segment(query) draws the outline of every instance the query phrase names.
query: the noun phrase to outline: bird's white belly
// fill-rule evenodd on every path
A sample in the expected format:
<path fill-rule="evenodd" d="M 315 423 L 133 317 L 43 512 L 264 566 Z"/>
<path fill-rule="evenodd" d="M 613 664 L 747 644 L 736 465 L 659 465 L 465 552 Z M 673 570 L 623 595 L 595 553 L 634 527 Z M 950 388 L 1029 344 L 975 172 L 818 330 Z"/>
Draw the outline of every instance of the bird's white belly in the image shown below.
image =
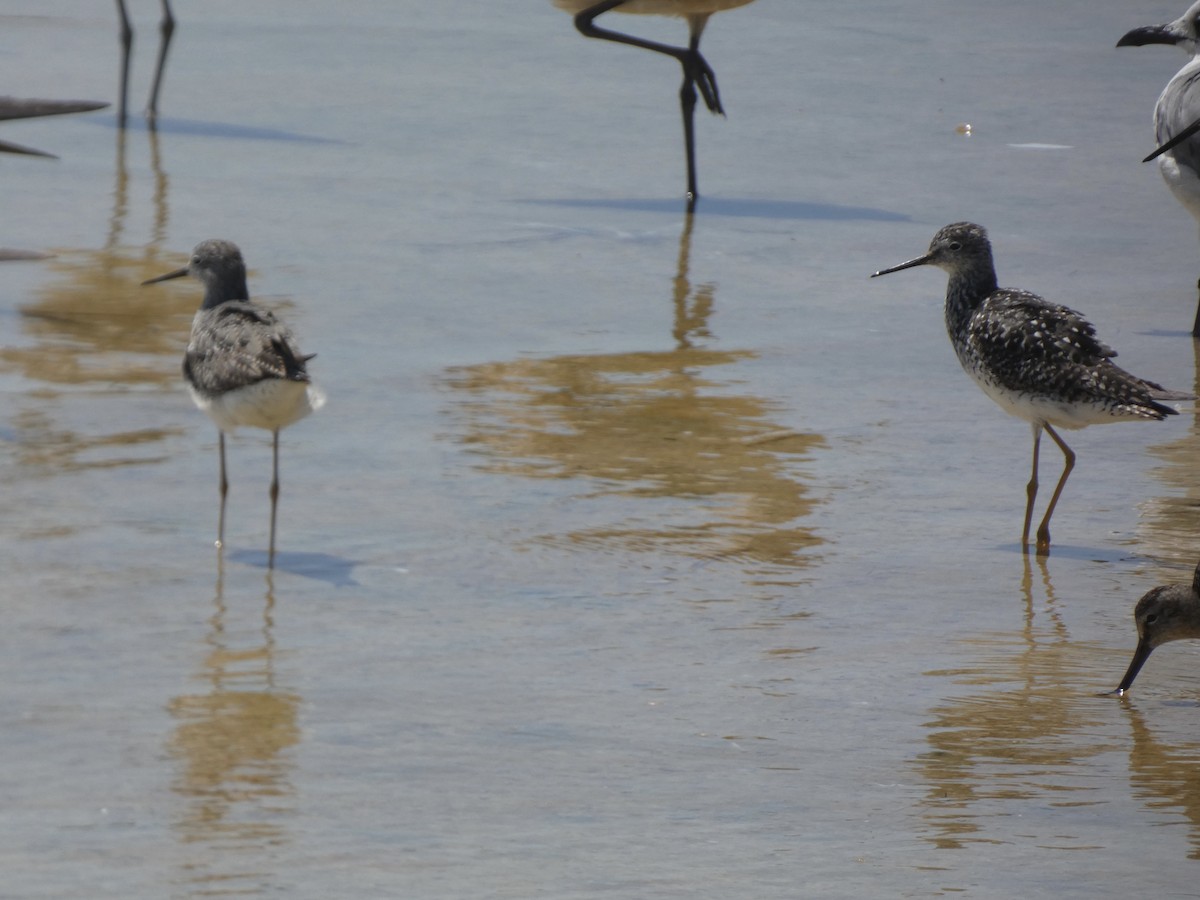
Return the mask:
<path fill-rule="evenodd" d="M 1010 391 L 979 379 L 978 383 L 982 390 L 1007 413 L 1030 422 L 1047 423 L 1056 427 L 1068 429 L 1079 429 L 1089 425 L 1116 422 L 1128 418 L 1141 418 L 1134 415 L 1123 416 L 1112 408 L 1105 408 L 1098 404 L 1088 403 L 1073 403 L 1031 393 L 1020 393 Z"/>
<path fill-rule="evenodd" d="M 1200 177 L 1187 166 L 1181 166 L 1169 153 L 1160 157 L 1160 173 L 1177 200 L 1200 223 Z"/>
<path fill-rule="evenodd" d="M 270 431 L 277 431 L 308 415 L 323 405 L 325 397 L 313 384 L 281 379 L 266 379 L 250 385 L 213 396 L 204 396 L 189 385 L 189 390 L 196 405 L 208 414 L 220 430 L 230 433 L 240 426 L 263 428 Z"/>

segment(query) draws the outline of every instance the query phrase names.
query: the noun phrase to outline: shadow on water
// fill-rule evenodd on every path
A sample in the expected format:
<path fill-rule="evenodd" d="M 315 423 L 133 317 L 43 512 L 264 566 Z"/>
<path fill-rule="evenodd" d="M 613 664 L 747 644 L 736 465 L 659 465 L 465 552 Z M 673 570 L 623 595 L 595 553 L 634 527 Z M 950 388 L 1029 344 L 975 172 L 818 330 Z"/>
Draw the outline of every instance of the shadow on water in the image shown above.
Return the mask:
<path fill-rule="evenodd" d="M 738 199 L 705 196 L 698 201 L 698 210 L 707 216 L 740 217 L 785 220 L 854 221 L 911 222 L 910 216 L 876 208 L 821 203 L 817 202 L 744 198 Z M 679 211 L 681 202 L 677 199 L 655 199 L 633 198 L 611 199 L 563 199 L 524 199 L 515 201 L 530 204 L 575 208 L 618 209 L 643 212 L 672 213 Z"/>
<path fill-rule="evenodd" d="M 213 606 L 194 679 L 202 689 L 172 698 L 167 709 L 175 723 L 165 750 L 178 767 L 171 786 L 183 806 L 172 822 L 185 859 L 178 879 L 200 893 L 241 894 L 274 892 L 279 873 L 270 870 L 272 853 L 290 841 L 287 824 L 294 816 L 293 762 L 289 751 L 301 741 L 299 718 L 300 696 L 279 686 L 275 676 L 274 585 L 268 572 L 264 597 L 253 606 L 259 615 L 244 622 L 240 615 L 252 611 L 229 607 L 224 597 L 223 570 L 218 568 Z"/>
<path fill-rule="evenodd" d="M 223 122 L 184 119 L 171 117 L 163 118 L 159 117 L 153 125 L 132 118 L 122 130 L 116 119 L 94 119 L 93 123 L 121 131 L 155 133 L 181 136 L 208 137 L 232 140 L 250 140 L 302 144 L 324 144 L 350 146 L 354 143 L 340 139 L 309 135 L 277 129 Z"/>
<path fill-rule="evenodd" d="M 277 548 L 274 565 L 275 570 L 323 582 L 335 587 L 360 586 L 352 575 L 359 563 L 329 554 L 313 552 L 282 551 Z M 270 571 L 267 551 L 247 550 L 228 551 L 225 555 L 231 561 L 244 565 Z"/>
<path fill-rule="evenodd" d="M 1014 801 L 1050 807 L 1079 805 L 1095 799 L 1094 775 L 1087 771 L 1087 761 L 1116 749 L 1111 738 L 1098 732 L 1107 721 L 1096 704 L 1116 701 L 1097 700 L 1087 690 L 1096 669 L 1087 660 L 1087 649 L 1071 639 L 1058 606 L 1058 601 L 1045 558 L 1036 558 L 1037 578 L 1035 586 L 1034 563 L 1027 554 L 1024 558 L 1020 592 L 1024 608 L 1022 630 L 983 635 L 965 642 L 974 661 L 967 667 L 926 673 L 977 689 L 933 708 L 926 726 L 929 749 L 913 762 L 928 790 L 918 809 L 928 841 L 942 849 L 959 849 L 971 843 L 1004 843 L 1003 823 L 1012 817 Z M 1061 848 L 1081 847 L 1088 838 L 1057 832 L 1055 840 Z"/>
<path fill-rule="evenodd" d="M 688 276 L 691 218 L 681 234 L 677 273 L 671 286 L 674 350 L 552 357 L 482 364 L 450 369 L 445 380 L 460 397 L 450 415 L 462 424 L 457 440 L 482 459 L 478 467 L 491 473 L 529 478 L 574 479 L 586 482 L 577 496 L 588 501 L 579 512 L 610 518 L 607 524 L 586 524 L 531 538 L 537 543 L 567 549 L 677 552 L 703 559 L 733 558 L 783 574 L 808 564 L 823 540 L 801 522 L 817 503 L 796 471 L 824 441 L 820 434 L 796 432 L 771 421 L 772 402 L 731 389 L 737 379 L 720 371 L 755 356 L 751 350 L 716 350 L 703 345 L 712 337 L 707 323 L 715 302 L 715 285 L 693 287 Z"/>
<path fill-rule="evenodd" d="M 1137 558 L 1128 549 L 1122 550 L 1109 547 L 1092 547 L 1053 543 L 1045 555 L 1046 558 L 1068 559 L 1095 562 L 1119 562 Z M 996 550 L 1024 556 L 1034 553 L 1032 547 L 1024 548 L 1019 542 L 997 546 Z"/>

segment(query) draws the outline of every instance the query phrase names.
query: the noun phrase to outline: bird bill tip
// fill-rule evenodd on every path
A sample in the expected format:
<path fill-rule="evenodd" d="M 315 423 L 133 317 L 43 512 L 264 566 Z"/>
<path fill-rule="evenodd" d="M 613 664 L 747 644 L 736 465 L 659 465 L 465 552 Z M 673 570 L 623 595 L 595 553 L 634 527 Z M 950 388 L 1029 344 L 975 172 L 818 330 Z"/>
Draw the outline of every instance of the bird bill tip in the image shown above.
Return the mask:
<path fill-rule="evenodd" d="M 870 277 L 877 277 L 910 268 L 926 264 L 929 262 L 929 255 L 918 257 L 894 266 L 876 271 Z"/>
<path fill-rule="evenodd" d="M 1125 673 L 1118 686 L 1112 693 L 1118 696 L 1124 696 L 1130 689 L 1140 670 L 1152 652 L 1152 647 L 1140 640 L 1133 657 Z"/>

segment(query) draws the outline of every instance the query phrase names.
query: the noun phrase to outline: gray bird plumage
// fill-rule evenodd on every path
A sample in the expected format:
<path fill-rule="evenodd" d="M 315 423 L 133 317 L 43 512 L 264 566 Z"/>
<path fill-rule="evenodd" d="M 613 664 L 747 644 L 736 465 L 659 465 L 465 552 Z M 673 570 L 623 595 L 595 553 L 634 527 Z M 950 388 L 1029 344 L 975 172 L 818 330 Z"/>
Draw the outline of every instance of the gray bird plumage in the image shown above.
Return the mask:
<path fill-rule="evenodd" d="M 1122 694 L 1129 690 L 1134 680 L 1154 649 L 1173 640 L 1200 638 L 1200 565 L 1197 565 L 1191 584 L 1160 585 L 1147 592 L 1137 603 L 1134 613 L 1138 642 L 1132 659 L 1115 693 Z"/>
<path fill-rule="evenodd" d="M 321 407 L 325 399 L 312 383 L 305 366 L 313 355 L 300 355 L 291 331 L 271 312 L 249 301 L 244 261 L 237 246 L 228 241 L 210 240 L 197 244 L 187 266 L 143 283 L 150 284 L 191 274 L 205 286 L 205 298 L 195 316 L 183 362 L 183 373 L 196 405 L 208 414 L 219 429 L 220 471 L 220 510 L 217 546 L 223 545 L 225 502 L 228 489 L 225 460 L 225 434 L 241 426 L 259 427 L 272 432 L 273 466 L 269 565 L 274 563 L 276 510 L 279 489 L 278 468 L 278 431 Z"/>
<path fill-rule="evenodd" d="M 190 386 L 200 395 L 210 399 L 267 379 L 278 379 L 310 383 L 305 363 L 314 355 L 300 356 L 296 351 L 292 334 L 273 313 L 247 302 L 229 300 L 201 310 L 197 315 L 183 363 L 183 372 Z"/>
<path fill-rule="evenodd" d="M 947 331 L 960 363 L 982 390 L 1006 411 L 1031 423 L 1034 435 L 1033 473 L 1027 489 L 1028 498 L 1022 544 L 1027 544 L 1034 498 L 1037 490 L 1037 462 L 1041 432 L 1045 430 L 1063 451 L 1066 463 L 1037 535 L 1038 552 L 1049 550 L 1049 520 L 1074 462 L 1074 454 L 1052 427 L 1075 429 L 1092 424 L 1131 419 L 1159 420 L 1177 411 L 1158 401 L 1190 399 L 1190 394 L 1168 391 L 1157 384 L 1132 375 L 1111 361 L 1118 354 L 1096 336 L 1094 327 L 1077 312 L 1025 291 L 998 288 L 990 241 L 983 227 L 962 221 L 942 228 L 933 238 L 927 254 L 873 274 L 877 276 L 920 265 L 937 265 L 949 274 L 944 310 Z"/>

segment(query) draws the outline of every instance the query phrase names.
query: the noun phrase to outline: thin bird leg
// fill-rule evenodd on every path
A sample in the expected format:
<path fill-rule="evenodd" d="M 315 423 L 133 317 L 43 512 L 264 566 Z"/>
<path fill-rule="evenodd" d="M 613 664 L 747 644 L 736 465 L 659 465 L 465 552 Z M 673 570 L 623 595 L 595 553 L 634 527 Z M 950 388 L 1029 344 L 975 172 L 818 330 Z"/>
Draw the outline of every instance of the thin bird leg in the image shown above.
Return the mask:
<path fill-rule="evenodd" d="M 724 114 L 716 84 L 715 74 L 698 49 L 700 36 L 708 15 L 690 17 L 692 38 L 687 48 L 677 47 L 602 28 L 594 24 L 594 18 L 621 5 L 628 0 L 603 0 L 583 10 L 576 15 L 574 21 L 577 28 L 585 36 L 627 44 L 671 56 L 680 62 L 688 79 L 694 81 L 710 110 L 716 114 Z"/>
<path fill-rule="evenodd" d="M 687 213 L 694 213 L 698 194 L 695 157 L 694 112 L 697 100 L 697 93 L 694 81 L 688 74 L 685 64 L 683 81 L 680 90 L 680 100 L 685 143 L 685 150 L 687 170 Z M 695 31 L 690 40 L 689 46 L 699 57 L 698 50 L 700 33 Z M 716 84 L 714 79 L 712 86 L 715 98 Z M 719 98 L 715 101 L 719 104 Z"/>
<path fill-rule="evenodd" d="M 169 46 L 175 27 L 175 21 L 170 7 L 169 0 L 162 0 L 163 17 L 160 22 L 160 41 L 154 78 L 147 108 L 145 113 L 148 120 L 153 123 L 157 115 L 157 107 L 160 88 Z"/>
<path fill-rule="evenodd" d="M 1064 468 L 1051 499 L 1037 533 L 1037 553 L 1042 554 L 1048 553 L 1050 545 L 1049 522 L 1067 479 L 1074 466 L 1076 457 L 1074 452 L 1068 446 L 1058 435 L 1050 425 L 1046 424 L 1044 428 L 1064 454 Z"/>
<path fill-rule="evenodd" d="M 1023 550 L 1027 548 L 1033 510 L 1038 488 L 1038 474 L 1041 427 L 1038 423 L 1032 424 L 1033 434 L 1032 471 L 1030 480 L 1027 485 L 1027 504 L 1021 542 Z"/>
<path fill-rule="evenodd" d="M 688 48 L 680 48 L 601 28 L 594 23 L 594 19 L 601 14 L 621 5 L 627 0 L 605 0 L 578 13 L 575 18 L 575 26 L 585 36 L 627 44 L 671 56 L 680 62 L 683 72 L 683 80 L 680 90 L 680 103 L 685 142 L 687 173 L 687 212 L 694 212 L 698 195 L 695 158 L 694 117 L 698 89 L 709 110 L 716 114 L 724 115 L 714 71 L 699 52 L 700 39 L 707 21 L 707 15 L 689 16 L 690 37 Z"/>
<path fill-rule="evenodd" d="M 219 516 L 218 539 L 216 545 L 219 549 L 223 547 L 223 534 L 225 519 L 226 500 L 228 489 L 228 484 L 226 472 L 225 441 L 224 431 L 219 431 L 219 457 L 220 461 L 219 476 L 220 509 Z"/>
<path fill-rule="evenodd" d="M 273 474 L 270 489 L 271 506 L 269 552 L 268 568 L 273 568 L 275 552 L 276 516 L 279 489 L 279 475 L 278 458 L 279 430 L 274 430 L 273 435 Z"/>
<path fill-rule="evenodd" d="M 123 0 L 116 0 L 117 7 L 120 20 L 120 39 L 122 47 L 122 59 L 120 75 L 118 110 L 118 124 L 120 128 L 124 128 L 126 124 L 128 80 L 133 39 L 133 32 Z"/>

